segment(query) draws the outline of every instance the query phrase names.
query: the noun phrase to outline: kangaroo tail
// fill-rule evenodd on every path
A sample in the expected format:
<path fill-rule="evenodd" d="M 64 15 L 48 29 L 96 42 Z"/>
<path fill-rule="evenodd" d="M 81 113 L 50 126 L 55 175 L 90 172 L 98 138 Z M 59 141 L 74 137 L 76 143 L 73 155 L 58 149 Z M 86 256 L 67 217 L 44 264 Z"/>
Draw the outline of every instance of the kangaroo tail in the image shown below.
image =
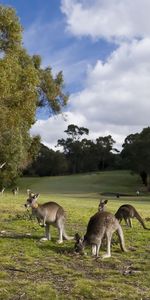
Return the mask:
<path fill-rule="evenodd" d="M 123 231 L 119 223 L 118 225 L 117 232 L 119 239 L 121 249 L 123 252 L 127 252 L 127 250 L 125 246 L 124 236 Z"/>
<path fill-rule="evenodd" d="M 64 229 L 63 234 L 63 238 L 67 240 L 73 240 L 74 238 L 75 237 L 69 236 L 67 235 Z"/>
<path fill-rule="evenodd" d="M 150 230 L 150 228 L 147 228 L 142 218 L 136 210 L 135 212 L 135 216 L 136 218 L 140 223 L 143 227 L 144 229 L 149 230 Z"/>

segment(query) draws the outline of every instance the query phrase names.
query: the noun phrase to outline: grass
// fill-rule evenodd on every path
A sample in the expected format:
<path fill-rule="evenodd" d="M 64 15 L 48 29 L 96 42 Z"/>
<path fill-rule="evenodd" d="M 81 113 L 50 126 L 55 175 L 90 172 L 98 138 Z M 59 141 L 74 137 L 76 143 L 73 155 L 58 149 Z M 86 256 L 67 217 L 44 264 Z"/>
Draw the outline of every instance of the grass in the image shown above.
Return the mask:
<path fill-rule="evenodd" d="M 22 191 L 26 192 L 26 188 L 31 188 L 43 194 L 61 194 L 59 193 L 66 194 L 71 194 L 75 195 L 89 193 L 95 193 L 112 192 L 135 193 L 138 188 L 142 189 L 140 178 L 138 176 L 134 176 L 130 173 L 126 171 L 110 171 L 108 172 L 94 173 L 75 175 L 66 176 L 46 177 L 36 177 L 38 178 L 29 177 L 19 180 L 19 185 Z"/>
<path fill-rule="evenodd" d="M 26 200 L 26 189 L 30 187 L 33 191 L 41 193 L 39 202 L 44 202 L 53 200 L 64 206 L 67 214 L 66 230 L 68 234 L 73 235 L 77 232 L 84 235 L 89 218 L 97 211 L 100 195 L 100 193 L 113 192 L 127 193 L 133 195 L 132 197 L 121 197 L 118 199 L 114 196 L 109 196 L 107 211 L 115 212 L 120 205 L 124 203 L 132 203 L 144 218 L 149 218 L 150 200 L 150 196 L 144 192 L 143 188 L 140 184 L 139 178 L 128 173 L 129 172 L 111 172 L 61 177 L 43 178 L 24 178 L 20 179 L 19 183 L 20 193 L 16 197 L 7 191 L 0 199 L 0 210 L 1 214 L 0 227 L 0 299 L 5 300 L 15 300 L 56 299 L 60 300 L 67 299 L 114 299 L 123 300 L 127 299 L 150 300 L 150 291 L 149 287 L 150 277 L 150 232 L 143 229 L 137 220 L 133 220 L 133 227 L 131 230 L 122 224 L 127 248 L 132 249 L 127 253 L 122 253 L 119 246 L 116 235 L 113 236 L 112 254 L 111 258 L 103 260 L 100 258 L 96 259 L 90 256 L 90 248 L 86 249 L 88 255 L 75 255 L 73 251 L 74 245 L 74 241 L 66 241 L 61 245 L 57 244 L 58 233 L 54 227 L 51 228 L 52 236 L 52 241 L 44 242 L 40 242 L 40 239 L 43 235 L 43 230 L 34 219 L 30 219 L 29 213 L 25 211 L 24 204 Z M 142 188 L 142 197 L 135 197 L 135 191 Z M 100 250 L 100 255 L 104 253 L 105 247 Z M 146 221 L 147 226 L 150 227 L 150 222 Z"/>

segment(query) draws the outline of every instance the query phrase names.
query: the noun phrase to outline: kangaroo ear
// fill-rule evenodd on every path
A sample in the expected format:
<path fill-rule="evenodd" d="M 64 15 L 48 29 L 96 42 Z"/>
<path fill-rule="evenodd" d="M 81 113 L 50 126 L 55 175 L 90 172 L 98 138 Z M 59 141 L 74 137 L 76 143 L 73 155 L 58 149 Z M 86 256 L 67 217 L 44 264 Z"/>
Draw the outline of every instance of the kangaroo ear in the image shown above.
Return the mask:
<path fill-rule="evenodd" d="M 39 199 L 37 198 L 41 195 L 38 193 L 35 194 L 36 199 Z"/>
<path fill-rule="evenodd" d="M 101 199 L 100 202 L 100 204 L 107 204 L 108 200 L 106 199 Z"/>
<path fill-rule="evenodd" d="M 38 199 L 39 195 L 38 193 L 34 194 L 33 193 L 32 199 L 35 201 Z"/>
<path fill-rule="evenodd" d="M 79 234 L 77 232 L 74 237 L 74 239 L 78 242 L 79 242 L 81 238 Z"/>
<path fill-rule="evenodd" d="M 32 197 L 31 198 L 35 196 L 36 195 L 32 192 L 30 190 L 28 194 L 30 196 L 28 197 Z"/>

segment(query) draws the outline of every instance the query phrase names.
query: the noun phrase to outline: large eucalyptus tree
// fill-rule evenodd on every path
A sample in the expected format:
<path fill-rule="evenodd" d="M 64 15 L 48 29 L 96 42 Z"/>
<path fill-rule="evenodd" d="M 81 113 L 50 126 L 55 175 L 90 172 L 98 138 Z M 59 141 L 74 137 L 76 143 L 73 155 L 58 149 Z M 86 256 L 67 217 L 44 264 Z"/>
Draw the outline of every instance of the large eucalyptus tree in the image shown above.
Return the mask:
<path fill-rule="evenodd" d="M 7 162 L 0 174 L 0 179 L 1 185 L 7 185 L 11 183 L 25 166 L 30 163 L 37 152 L 40 139 L 39 137 L 32 138 L 29 133 L 29 130 L 36 120 L 36 111 L 38 107 L 48 106 L 49 114 L 55 113 L 59 113 L 64 105 L 66 105 L 68 97 L 63 91 L 63 86 L 64 84 L 62 71 L 58 73 L 54 79 L 51 68 L 47 66 L 46 70 L 41 67 L 41 57 L 36 55 L 32 56 L 28 54 L 22 43 L 23 30 L 19 20 L 14 9 L 6 6 L 0 5 L 0 162 Z"/>

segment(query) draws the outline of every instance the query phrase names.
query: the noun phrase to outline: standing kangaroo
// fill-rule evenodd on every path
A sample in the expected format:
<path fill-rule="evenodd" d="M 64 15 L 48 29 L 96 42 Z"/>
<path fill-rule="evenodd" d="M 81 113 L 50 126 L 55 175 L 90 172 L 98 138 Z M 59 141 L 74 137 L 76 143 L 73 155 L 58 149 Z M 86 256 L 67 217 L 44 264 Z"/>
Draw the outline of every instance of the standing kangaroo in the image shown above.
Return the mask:
<path fill-rule="evenodd" d="M 127 225 L 127 226 L 132 227 L 132 223 L 131 218 L 135 218 L 140 222 L 144 229 L 149 230 L 150 230 L 150 229 L 146 227 L 142 218 L 133 206 L 128 204 L 123 204 L 125 205 L 120 206 L 116 213 L 115 212 L 115 217 L 119 220 L 120 224 L 123 218 L 124 219 Z"/>
<path fill-rule="evenodd" d="M 63 208 L 58 204 L 55 202 L 49 202 L 42 204 L 38 204 L 37 201 L 39 194 L 29 193 L 29 197 L 25 205 L 26 208 L 31 207 L 32 209 L 32 213 L 37 219 L 40 224 L 41 224 L 41 220 L 43 222 L 43 226 L 45 226 L 45 236 L 47 236 L 41 240 L 49 240 L 51 239 L 50 230 L 50 225 L 56 226 L 58 228 L 59 234 L 59 238 L 58 243 L 62 243 L 64 238 L 67 240 L 73 239 L 73 238 L 68 236 L 65 232 L 64 226 L 66 217 L 65 216 L 65 212 Z"/>
<path fill-rule="evenodd" d="M 76 241 L 75 246 L 75 252 L 83 252 L 84 249 L 87 244 L 88 246 L 88 244 L 92 246 L 92 255 L 96 255 L 98 258 L 99 251 L 101 244 L 102 240 L 105 235 L 107 242 L 107 253 L 102 257 L 105 258 L 111 257 L 111 248 L 110 250 L 112 236 L 115 231 L 117 232 L 119 238 L 121 250 L 123 251 L 127 251 L 125 247 L 124 238 L 123 232 L 118 220 L 116 219 L 114 215 L 108 212 L 102 211 L 98 211 L 95 215 L 91 217 L 87 226 L 87 231 L 82 240 L 78 233 L 75 236 Z"/>
<path fill-rule="evenodd" d="M 18 187 L 14 187 L 12 190 L 13 195 L 17 195 L 19 192 L 19 188 Z"/>

